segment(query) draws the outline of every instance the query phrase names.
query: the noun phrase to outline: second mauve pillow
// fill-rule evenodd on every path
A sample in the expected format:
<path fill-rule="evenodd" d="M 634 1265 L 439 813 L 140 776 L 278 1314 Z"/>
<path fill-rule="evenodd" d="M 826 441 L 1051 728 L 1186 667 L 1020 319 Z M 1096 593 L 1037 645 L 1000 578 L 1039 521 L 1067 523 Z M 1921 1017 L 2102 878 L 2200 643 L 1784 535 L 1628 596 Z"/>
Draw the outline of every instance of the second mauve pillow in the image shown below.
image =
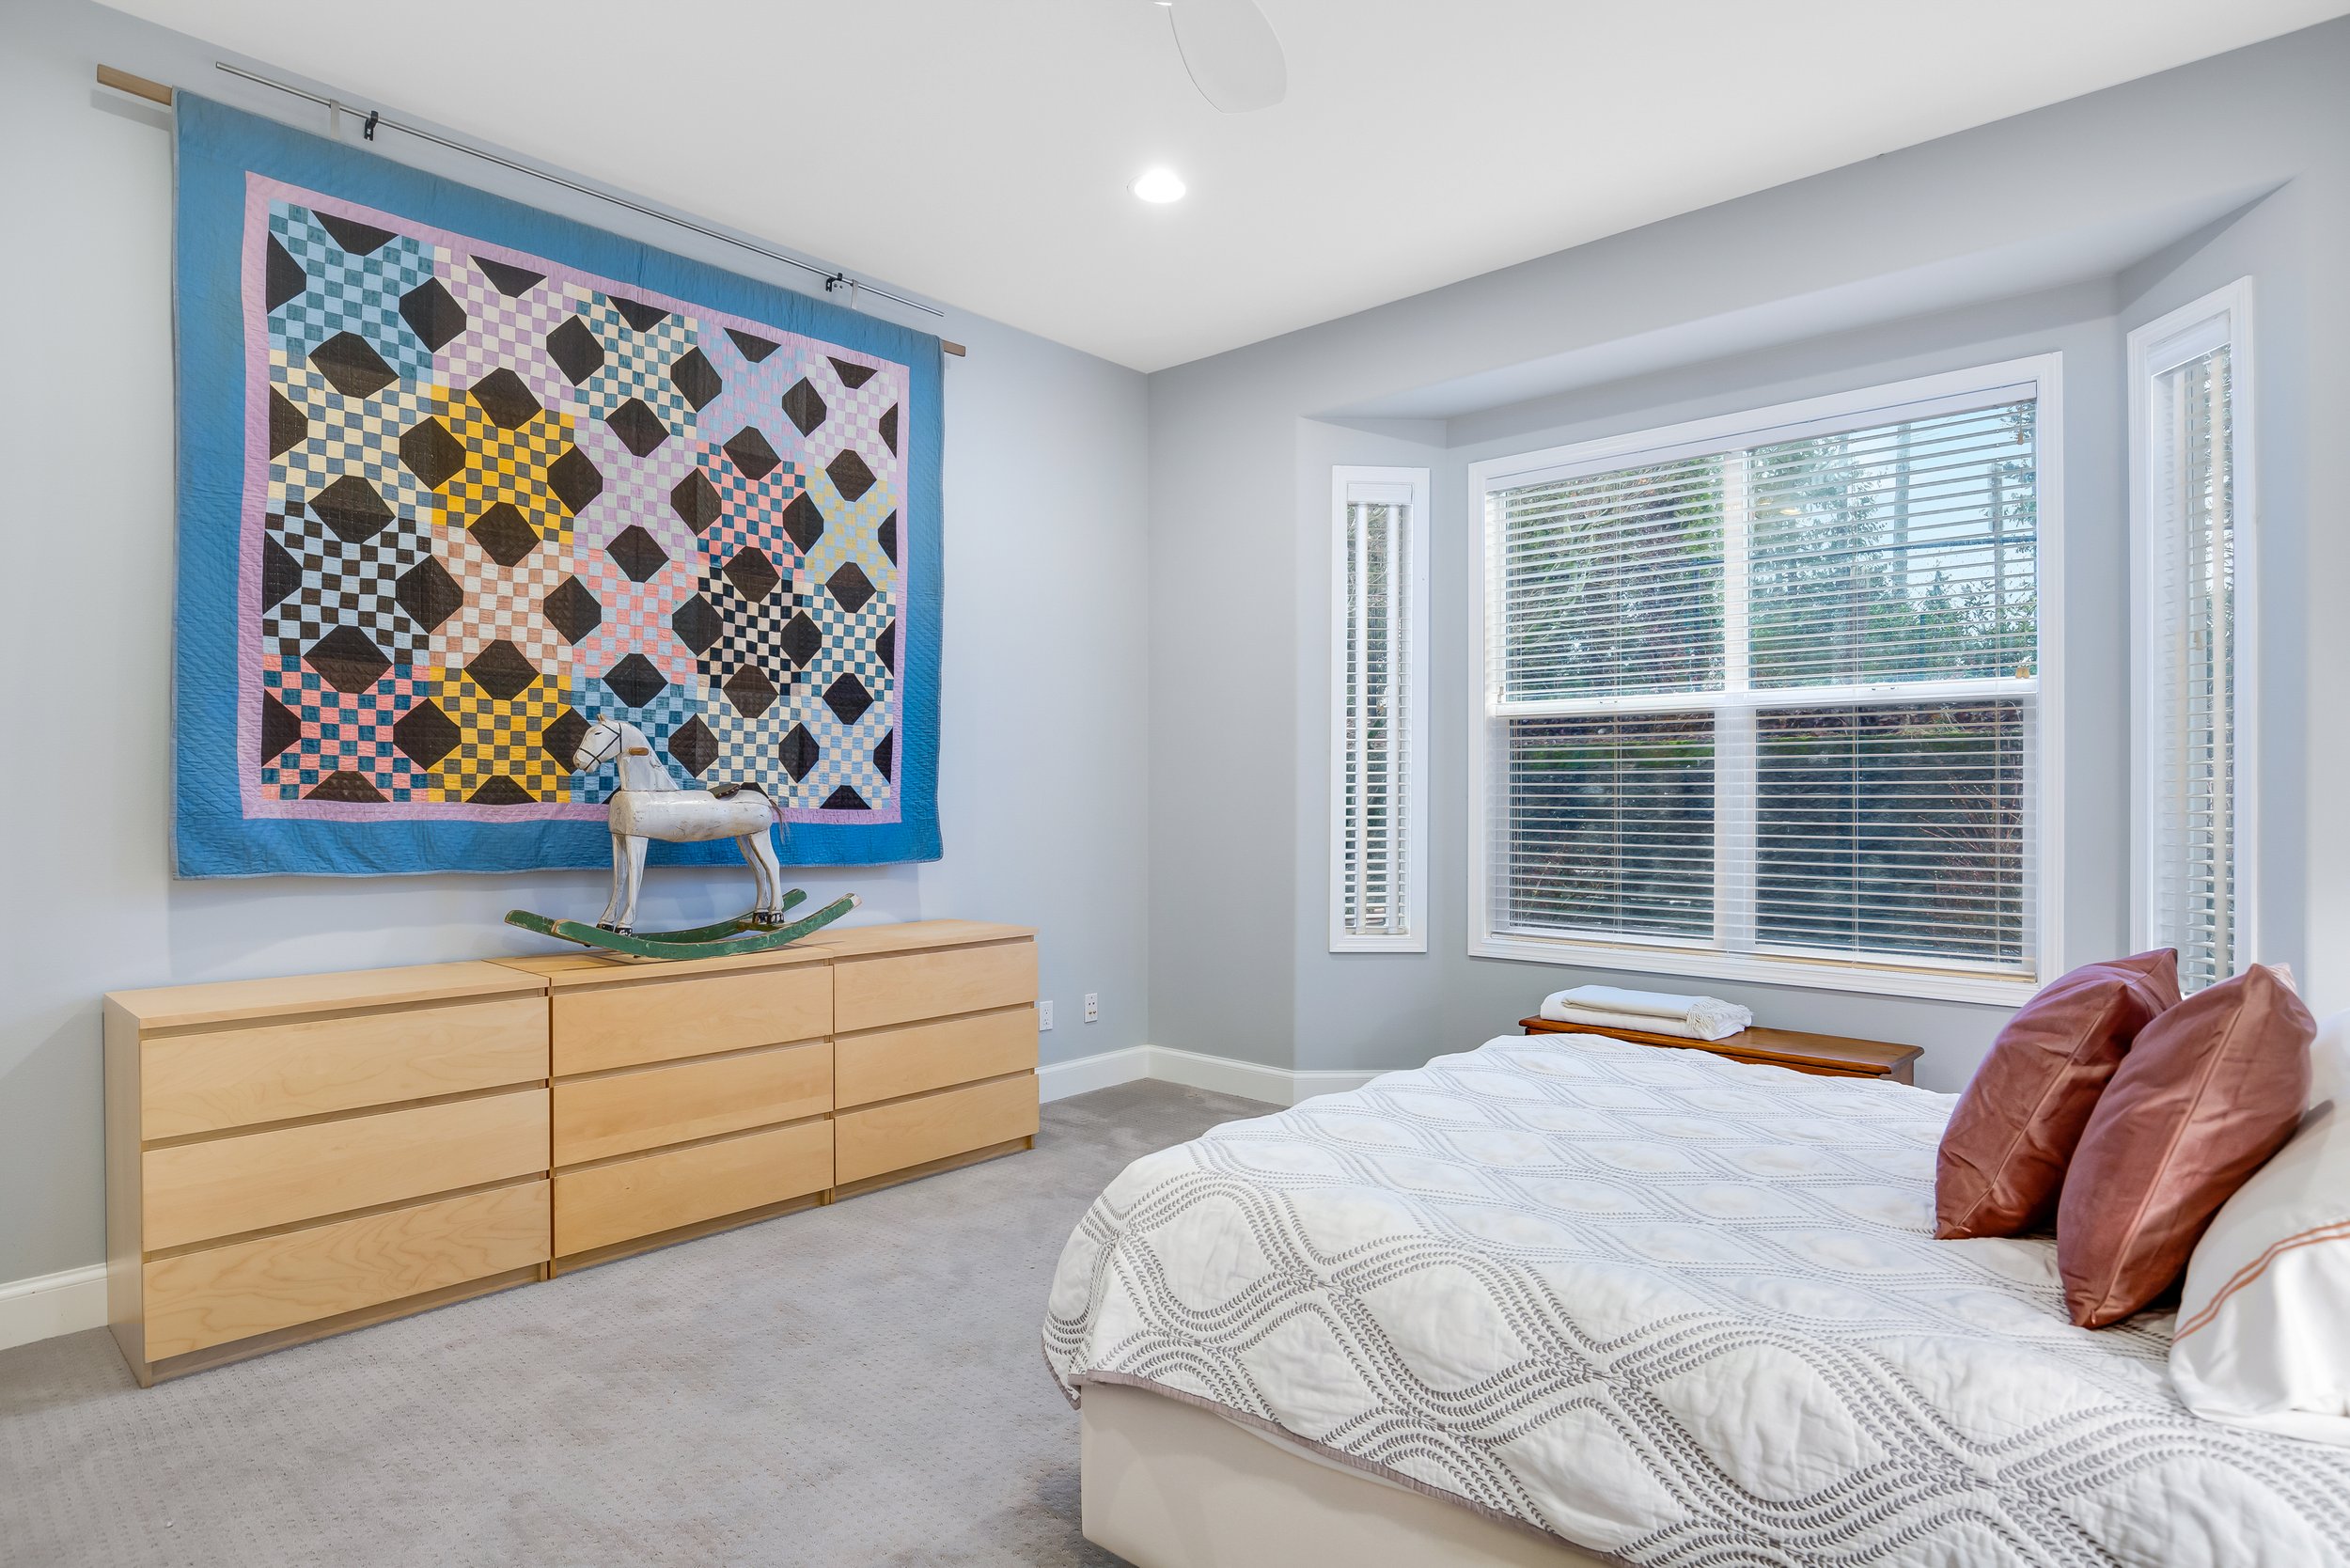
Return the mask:
<path fill-rule="evenodd" d="M 2067 1166 L 2102 1091 L 2141 1027 L 2179 1000 L 2174 949 L 2076 967 L 2044 987 L 2007 1023 L 1971 1081 L 1945 1131 L 1937 1157 L 1935 1235 L 1940 1239 L 2013 1235 L 2052 1216 Z"/>
<path fill-rule="evenodd" d="M 2317 1029 L 2311 1013 L 2278 971 L 2259 965 L 2210 987 L 2165 1012 L 2139 1034 L 2094 1109 L 2064 1183 L 2059 1213 L 2058 1262 L 2073 1323 L 2098 1328 L 2126 1319 L 2168 1292 L 2183 1276 L 2197 1243 L 2221 1205 L 2290 1138 L 2300 1121 L 2311 1078 L 2310 1046 Z"/>

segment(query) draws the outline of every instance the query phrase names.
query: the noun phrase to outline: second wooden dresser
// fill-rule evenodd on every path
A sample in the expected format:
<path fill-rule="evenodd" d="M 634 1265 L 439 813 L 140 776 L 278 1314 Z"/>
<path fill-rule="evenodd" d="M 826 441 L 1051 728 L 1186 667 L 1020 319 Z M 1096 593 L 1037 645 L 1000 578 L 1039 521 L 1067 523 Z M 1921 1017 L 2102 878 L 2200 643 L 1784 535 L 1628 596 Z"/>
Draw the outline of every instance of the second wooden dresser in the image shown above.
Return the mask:
<path fill-rule="evenodd" d="M 543 980 L 550 991 L 555 1269 L 561 1272 L 1032 1144 L 1038 1124 L 1036 957 L 1030 931 L 957 920 L 831 932 L 775 953 L 649 964 L 582 955 L 498 961 Z"/>
<path fill-rule="evenodd" d="M 843 1195 L 1031 1144 L 1039 1125 L 1037 995 L 1038 966 L 1034 941 L 1022 933 L 993 940 L 961 940 L 949 945 L 925 944 L 922 925 L 845 932 L 834 951 L 835 1186 Z"/>

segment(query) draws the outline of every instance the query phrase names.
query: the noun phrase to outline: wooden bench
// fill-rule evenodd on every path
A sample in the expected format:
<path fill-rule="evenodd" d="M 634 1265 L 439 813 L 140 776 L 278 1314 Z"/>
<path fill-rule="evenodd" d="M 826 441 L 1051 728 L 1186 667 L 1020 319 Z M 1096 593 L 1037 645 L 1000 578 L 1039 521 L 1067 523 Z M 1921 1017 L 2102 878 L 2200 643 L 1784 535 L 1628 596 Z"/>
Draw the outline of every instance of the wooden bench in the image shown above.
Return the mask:
<path fill-rule="evenodd" d="M 1906 1084 L 1914 1082 L 1914 1065 L 1923 1048 L 1889 1043 L 1755 1027 L 1719 1040 L 1704 1041 L 1608 1026 L 1564 1022 L 1531 1015 L 1519 1021 L 1525 1034 L 1586 1034 L 1646 1044 L 1698 1049 L 1736 1060 L 1779 1066 L 1812 1074 L 1881 1079 Z"/>

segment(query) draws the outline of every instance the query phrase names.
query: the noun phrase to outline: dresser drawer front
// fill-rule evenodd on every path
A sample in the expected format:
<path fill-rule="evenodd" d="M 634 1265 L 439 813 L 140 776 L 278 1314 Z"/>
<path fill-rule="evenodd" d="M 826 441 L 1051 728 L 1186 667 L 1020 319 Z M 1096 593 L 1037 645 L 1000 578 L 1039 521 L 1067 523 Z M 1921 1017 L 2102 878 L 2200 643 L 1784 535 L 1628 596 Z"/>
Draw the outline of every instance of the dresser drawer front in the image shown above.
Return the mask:
<path fill-rule="evenodd" d="M 383 1304 L 547 1261 L 550 1245 L 550 1184 L 539 1181 L 370 1215 L 148 1262 L 144 1266 L 147 1355 L 161 1359 Z"/>
<path fill-rule="evenodd" d="M 555 1178 L 555 1249 L 558 1259 L 822 1191 L 832 1184 L 832 1125 L 818 1120 L 557 1173 Z"/>
<path fill-rule="evenodd" d="M 1035 1069 L 1038 1062 L 1037 1013 L 1032 1005 L 997 1011 L 907 1026 L 838 1039 L 835 1043 L 835 1103 L 845 1107 Z"/>
<path fill-rule="evenodd" d="M 822 1038 L 831 1031 L 831 978 L 824 964 L 807 964 L 780 968 L 701 975 L 671 980 L 558 989 L 552 998 L 552 1070 L 556 1076 Z"/>
<path fill-rule="evenodd" d="M 174 1137 L 542 1080 L 548 1075 L 547 1007 L 543 996 L 525 996 L 146 1039 L 141 1045 L 142 1132 L 147 1139 Z"/>
<path fill-rule="evenodd" d="M 1035 1001 L 1038 985 L 1036 948 L 1031 940 L 838 962 L 833 964 L 835 1030 L 848 1032 Z"/>
<path fill-rule="evenodd" d="M 175 1247 L 543 1172 L 547 1161 L 549 1096 L 541 1088 L 148 1150 L 143 1155 L 145 1249 L 150 1253 Z"/>
<path fill-rule="evenodd" d="M 1039 1126 L 1039 1084 L 1034 1073 L 838 1113 L 836 1119 L 836 1184 L 847 1184 L 1036 1134 Z"/>
<path fill-rule="evenodd" d="M 560 1167 L 820 1115 L 831 1109 L 832 1046 L 821 1042 L 557 1082 L 553 1089 L 553 1162 Z"/>

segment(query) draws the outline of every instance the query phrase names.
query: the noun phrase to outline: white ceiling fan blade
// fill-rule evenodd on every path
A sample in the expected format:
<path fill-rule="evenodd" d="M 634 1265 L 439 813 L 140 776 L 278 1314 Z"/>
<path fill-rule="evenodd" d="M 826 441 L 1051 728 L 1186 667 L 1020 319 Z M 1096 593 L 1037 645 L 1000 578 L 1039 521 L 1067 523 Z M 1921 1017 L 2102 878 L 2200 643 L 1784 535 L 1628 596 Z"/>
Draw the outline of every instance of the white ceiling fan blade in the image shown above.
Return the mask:
<path fill-rule="evenodd" d="M 1179 50 L 1196 86 L 1214 107 L 1225 113 L 1246 113 L 1277 104 L 1286 95 L 1286 62 L 1277 35 L 1252 0 L 1177 0 L 1168 9 Z"/>

